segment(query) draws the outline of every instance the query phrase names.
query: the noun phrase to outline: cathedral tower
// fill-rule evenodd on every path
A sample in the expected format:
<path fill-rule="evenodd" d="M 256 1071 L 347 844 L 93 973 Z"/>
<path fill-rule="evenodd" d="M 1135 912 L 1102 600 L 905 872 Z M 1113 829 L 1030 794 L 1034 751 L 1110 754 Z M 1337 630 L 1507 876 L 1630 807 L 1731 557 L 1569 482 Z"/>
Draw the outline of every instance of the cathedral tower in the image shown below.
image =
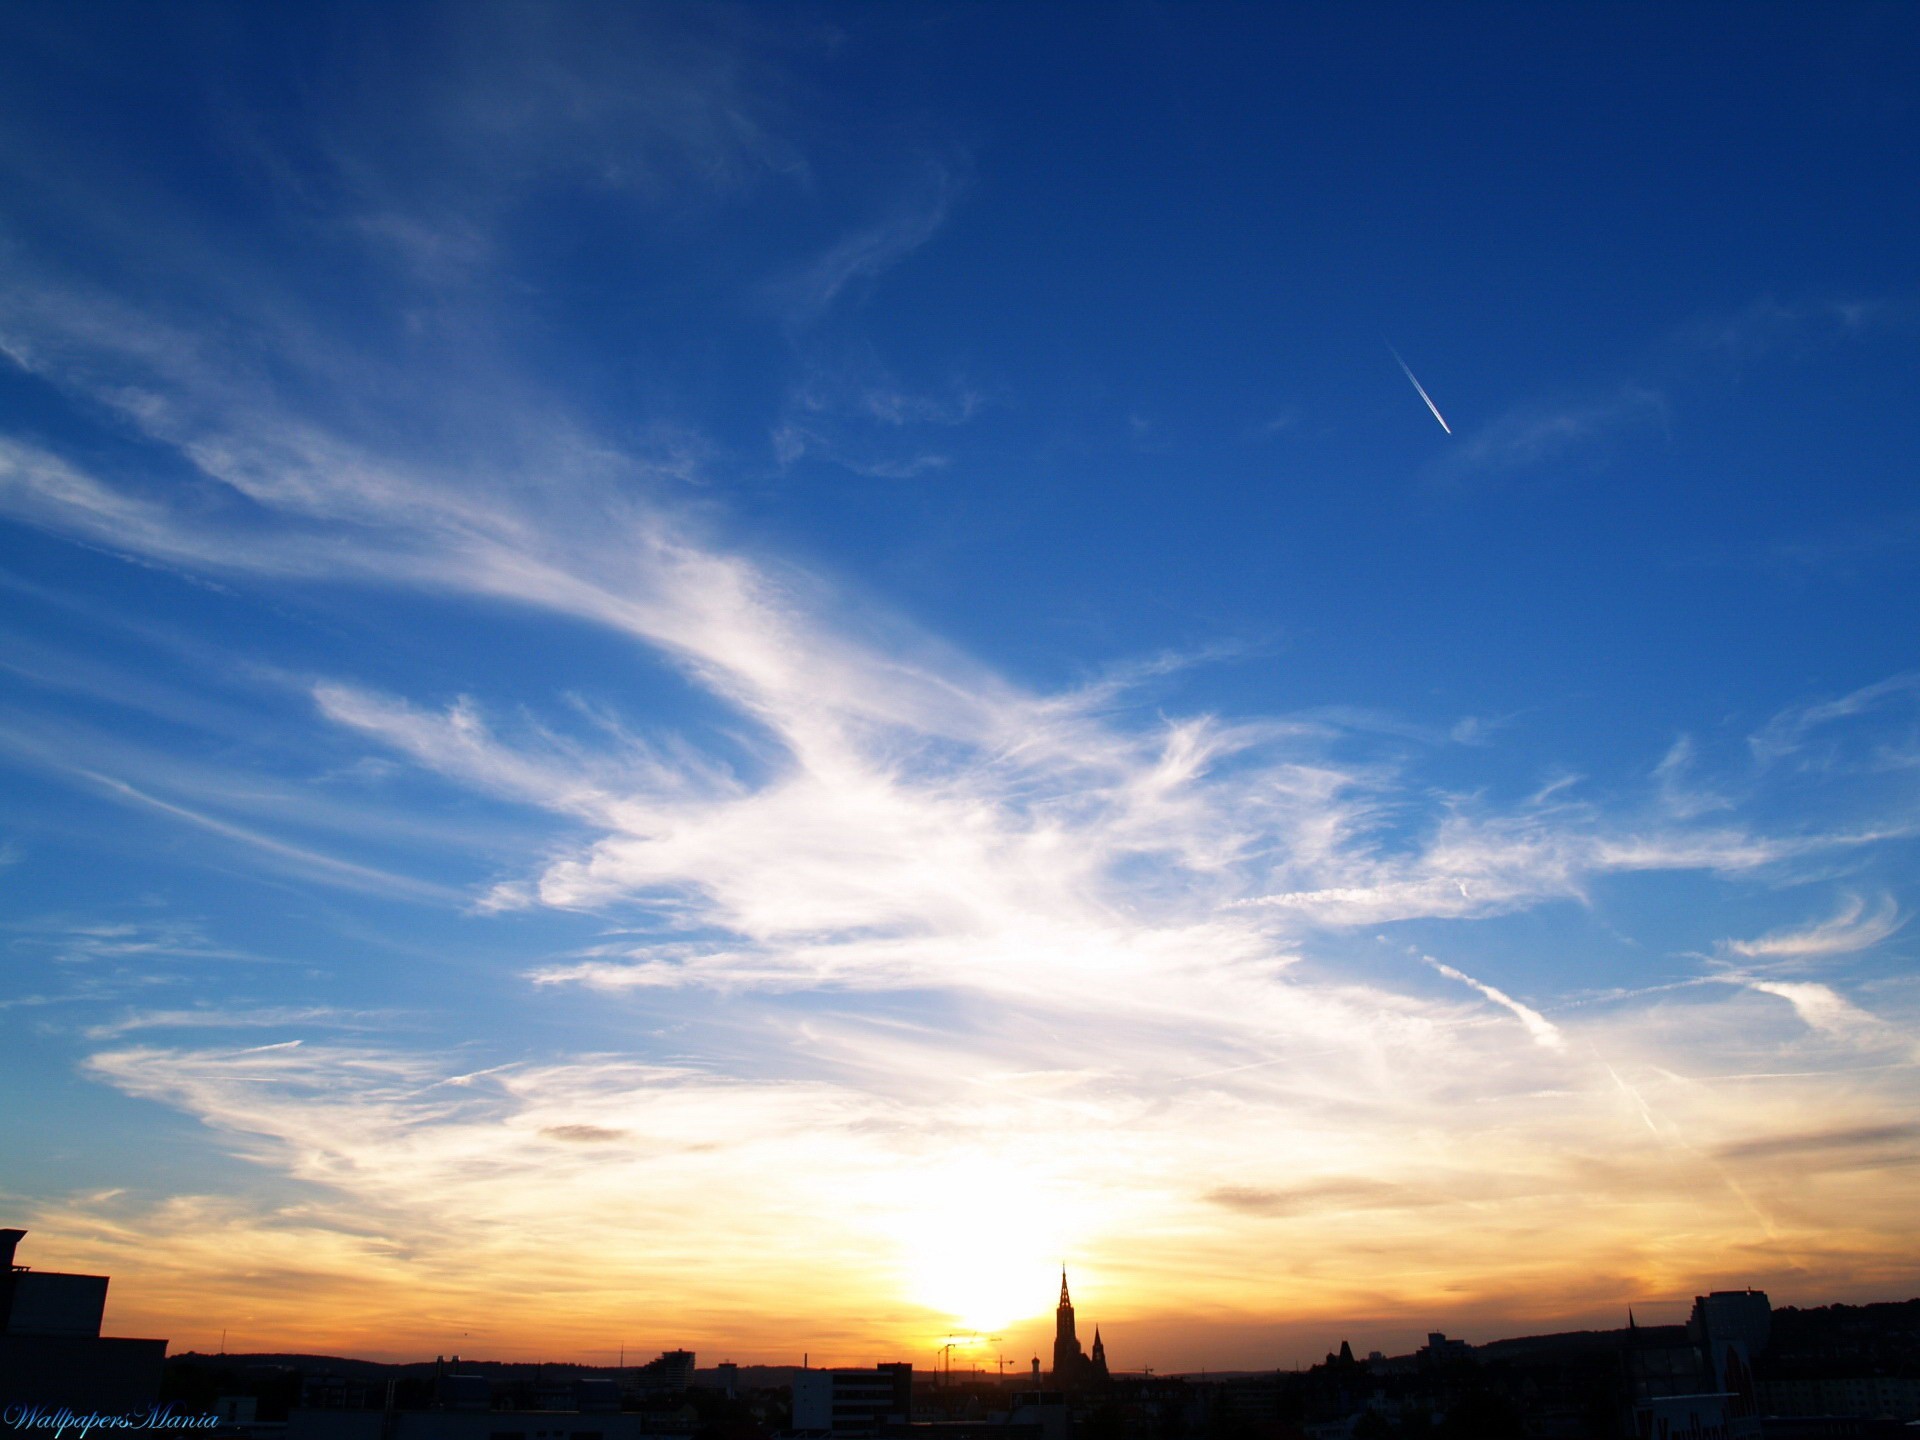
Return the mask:
<path fill-rule="evenodd" d="M 1054 1345 L 1053 1366 L 1054 1383 L 1064 1388 L 1076 1385 L 1081 1379 L 1086 1360 L 1075 1332 L 1074 1311 L 1070 1297 L 1066 1273 L 1063 1268 L 1060 1298 L 1056 1313 L 1056 1336 Z"/>

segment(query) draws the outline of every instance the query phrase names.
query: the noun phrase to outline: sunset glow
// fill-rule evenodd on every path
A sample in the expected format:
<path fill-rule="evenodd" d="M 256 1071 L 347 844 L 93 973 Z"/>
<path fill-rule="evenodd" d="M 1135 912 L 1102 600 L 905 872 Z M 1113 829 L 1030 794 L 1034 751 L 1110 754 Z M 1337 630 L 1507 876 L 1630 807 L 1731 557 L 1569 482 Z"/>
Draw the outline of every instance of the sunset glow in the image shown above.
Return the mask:
<path fill-rule="evenodd" d="M 1878 39 L 1811 10 L 1775 13 L 1732 49 L 1703 13 L 1580 12 L 1563 33 L 1491 11 L 1403 37 L 1366 10 L 410 5 L 394 7 L 12 7 L 0 59 L 0 689 L 1 1221 L 30 1230 L 34 1266 L 112 1275 L 108 1329 L 201 1350 L 595 1360 L 684 1346 L 714 1360 L 1023 1368 L 1047 1352 L 1061 1267 L 1120 1370 L 1290 1365 L 1328 1350 L 1680 1317 L 1696 1292 L 1755 1284 L 1783 1303 L 1903 1297 L 1919 1289 L 1920 993 L 1914 961 L 1920 746 L 1915 517 L 1916 204 L 1906 169 L 1920 113 L 1872 98 L 1906 91 L 1920 12 L 1885 14 Z"/>

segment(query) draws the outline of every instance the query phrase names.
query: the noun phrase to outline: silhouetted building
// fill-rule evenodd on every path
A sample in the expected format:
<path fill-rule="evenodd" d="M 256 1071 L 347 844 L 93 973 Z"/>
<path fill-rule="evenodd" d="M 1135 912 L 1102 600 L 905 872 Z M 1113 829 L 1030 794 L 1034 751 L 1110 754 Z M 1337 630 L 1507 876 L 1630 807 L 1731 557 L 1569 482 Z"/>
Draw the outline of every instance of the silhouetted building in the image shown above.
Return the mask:
<path fill-rule="evenodd" d="M 1771 1307 L 1766 1293 L 1752 1289 L 1741 1291 L 1719 1291 L 1697 1297 L 1688 1323 L 1688 1334 L 1704 1355 L 1714 1389 L 1737 1397 L 1736 1413 L 1755 1414 L 1757 1407 L 1753 1363 L 1767 1349 L 1771 1324 Z"/>
<path fill-rule="evenodd" d="M 1686 1327 L 1639 1327 L 1630 1321 L 1628 1352 L 1629 1381 L 1635 1427 L 1641 1435 L 1739 1440 L 1763 1434 L 1753 1363 L 1768 1345 L 1771 1306 L 1764 1291 L 1721 1291 L 1697 1297 Z"/>
<path fill-rule="evenodd" d="M 437 1362 L 433 1393 L 433 1409 L 442 1411 L 481 1412 L 491 1411 L 493 1402 L 491 1378 L 482 1374 L 460 1373 L 447 1369 Z M 457 1355 L 453 1363 L 458 1364 Z"/>
<path fill-rule="evenodd" d="M 1761 1435 L 1751 1358 L 1766 1343 L 1768 1302 L 1763 1292 L 1721 1292 L 1697 1299 L 1688 1326 L 1640 1327 L 1630 1318 L 1625 1357 L 1633 1433 L 1659 1440 L 1744 1440 Z"/>
<path fill-rule="evenodd" d="M 1920 1376 L 1846 1375 L 1759 1380 L 1757 1387 L 1760 1410 L 1769 1417 L 1890 1417 L 1909 1422 L 1920 1418 Z"/>
<path fill-rule="evenodd" d="M 1469 1342 L 1456 1338 L 1450 1338 L 1442 1332 L 1429 1332 L 1428 1343 L 1416 1353 L 1423 1362 L 1440 1363 L 1463 1361 L 1472 1361 L 1475 1357 L 1475 1349 Z"/>
<path fill-rule="evenodd" d="M 18 1244 L 27 1231 L 0 1228 L 0 1406 L 34 1404 L 121 1413 L 145 1409 L 157 1399 L 162 1379 L 167 1341 L 100 1336 L 109 1277 L 37 1271 L 14 1264 Z"/>
<path fill-rule="evenodd" d="M 466 1362 L 457 1356 L 436 1358 L 427 1394 L 408 1400 L 396 1395 L 396 1386 L 374 1387 L 338 1398 L 324 1390 L 304 1390 L 302 1406 L 289 1413 L 284 1440 L 692 1440 L 700 1419 L 691 1405 L 672 1406 L 671 1400 L 643 1408 L 623 1407 L 620 1382 L 610 1376 L 580 1373 L 551 1375 L 542 1367 L 521 1367 L 521 1374 L 492 1362 Z M 660 1373 L 673 1370 L 683 1358 L 691 1364 L 691 1352 L 668 1352 Z"/>
<path fill-rule="evenodd" d="M 640 1394 L 651 1396 L 680 1396 L 692 1385 L 695 1368 L 695 1352 L 677 1349 L 664 1352 L 654 1360 L 633 1369 L 630 1385 Z"/>
<path fill-rule="evenodd" d="M 1043 1440 L 1070 1440 L 1072 1432 L 1072 1416 L 1065 1395 L 1057 1391 L 1032 1391 L 1016 1393 L 1007 1417 L 1007 1426 Z"/>
<path fill-rule="evenodd" d="M 1345 1342 L 1321 1364 L 1292 1374 L 1236 1376 L 1190 1385 L 1205 1407 L 1198 1424 L 1175 1402 L 1144 1428 L 1129 1428 L 1148 1381 L 1118 1383 L 1101 1397 L 1101 1440 L 1322 1440 L 1525 1437 L 1529 1440 L 1899 1440 L 1920 1435 L 1920 1301 L 1773 1311 L 1764 1293 L 1748 1289 L 1700 1296 L 1687 1325 L 1644 1326 L 1629 1315 L 1626 1329 L 1517 1337 L 1470 1346 L 1435 1333 L 1416 1355 L 1356 1361 Z M 1095 1409 L 1064 1393 L 1060 1401 L 1090 1421 Z"/>
<path fill-rule="evenodd" d="M 796 1432 L 867 1438 L 881 1434 L 884 1428 L 911 1424 L 913 1373 L 911 1362 L 884 1363 L 871 1368 L 804 1369 L 792 1376 L 792 1429 Z"/>
<path fill-rule="evenodd" d="M 1097 1326 L 1091 1356 L 1083 1351 L 1075 1330 L 1075 1312 L 1071 1301 L 1066 1273 L 1063 1268 L 1060 1296 L 1057 1308 L 1052 1377 L 1055 1385 L 1065 1390 L 1083 1389 L 1106 1383 L 1109 1378 L 1104 1345 Z"/>

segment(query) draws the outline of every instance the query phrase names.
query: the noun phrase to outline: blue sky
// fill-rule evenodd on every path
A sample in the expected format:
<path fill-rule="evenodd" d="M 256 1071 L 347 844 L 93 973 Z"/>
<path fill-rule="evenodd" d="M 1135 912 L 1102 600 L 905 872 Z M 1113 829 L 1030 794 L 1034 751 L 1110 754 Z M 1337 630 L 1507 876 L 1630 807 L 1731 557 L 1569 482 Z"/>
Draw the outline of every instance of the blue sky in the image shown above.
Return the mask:
<path fill-rule="evenodd" d="M 109 1269 L 121 1331 L 345 1352 L 597 1356 L 621 1343 L 856 1360 L 926 1351 L 956 1329 L 1039 1336 L 1062 1255 L 1120 1367 L 1292 1363 L 1341 1327 L 1388 1349 L 1437 1325 L 1478 1336 L 1683 1303 L 1702 1285 L 1760 1283 L 1799 1303 L 1911 1293 L 1920 1269 L 1905 1211 L 1920 1044 L 1912 942 L 1920 685 L 1915 656 L 1918 18 L 1910 7 L 472 7 L 20 7 L 0 48 L 0 1070 L 9 1086 L 0 1192 L 42 1264 Z"/>

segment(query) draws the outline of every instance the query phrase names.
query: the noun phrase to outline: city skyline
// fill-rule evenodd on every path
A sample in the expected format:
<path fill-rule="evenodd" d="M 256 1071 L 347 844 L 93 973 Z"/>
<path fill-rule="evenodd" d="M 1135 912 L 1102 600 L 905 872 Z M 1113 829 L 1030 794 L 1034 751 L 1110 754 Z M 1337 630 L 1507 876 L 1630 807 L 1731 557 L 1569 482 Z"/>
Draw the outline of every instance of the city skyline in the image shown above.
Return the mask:
<path fill-rule="evenodd" d="M 1019 1336 L 953 1332 L 935 1350 L 932 1365 L 911 1359 L 875 1362 L 881 1371 L 924 1373 L 937 1385 L 988 1380 L 1018 1388 L 1039 1381 L 1046 1390 L 1078 1396 L 1077 1404 L 1109 1391 L 1113 1380 L 1180 1376 L 1183 1372 L 1143 1363 L 1132 1371 L 1109 1370 L 1098 1323 L 1090 1350 L 1080 1342 L 1068 1273 L 1063 1269 L 1052 1324 L 1050 1357 L 1037 1348 L 1024 1365 L 1009 1353 Z M 0 1229 L 0 1318 L 0 1331 L 26 1337 L 59 1337 L 74 1345 L 97 1344 L 111 1277 L 68 1274 L 16 1263 L 24 1230 Z M 573 1366 L 627 1371 L 631 1383 L 665 1394 L 686 1389 L 699 1369 L 695 1351 L 671 1346 L 649 1361 L 645 1347 L 618 1346 L 614 1364 L 565 1355 L 518 1356 L 436 1355 L 431 1363 L 436 1369 L 466 1363 L 514 1367 Z M 1501 1336 L 1481 1341 L 1491 1354 L 1546 1339 L 1579 1341 L 1581 1336 L 1613 1336 L 1630 1345 L 1637 1334 L 1664 1346 L 1675 1326 L 1637 1316 L 1629 1306 L 1625 1324 L 1553 1336 Z M 826 1357 L 816 1366 L 811 1351 L 803 1350 L 798 1362 L 713 1360 L 703 1369 L 727 1390 L 748 1371 L 790 1372 L 844 1369 L 872 1379 L 875 1366 Z M 1368 1360 L 1452 1361 L 1473 1355 L 1476 1342 L 1430 1329 L 1392 1357 L 1373 1347 Z M 1686 1308 L 1691 1326 L 1710 1308 L 1737 1314 L 1771 1310 L 1767 1294 L 1752 1288 L 1691 1297 Z M 107 1346 L 153 1347 L 142 1357 L 157 1364 L 170 1347 L 167 1338 L 107 1339 Z M 1316 1363 L 1309 1357 L 1249 1369 L 1212 1372 L 1224 1376 L 1307 1369 Z M 1344 1335 L 1324 1356 L 1327 1365 L 1357 1363 L 1351 1336 Z M 211 1357 L 237 1360 L 261 1353 L 227 1349 L 227 1331 Z M 382 1357 L 374 1362 L 418 1367 L 429 1363 L 424 1356 Z M 1903 1302 L 1875 1302 L 1868 1307 L 1890 1312 L 1920 1304 L 1918 1298 Z M 176 1351 L 170 1359 L 208 1358 L 208 1351 Z M 1379 1337 L 1363 1328 L 1361 1351 Z M 992 1351 L 991 1368 L 981 1360 L 983 1351 Z M 830 1390 L 815 1398 L 830 1404 Z M 1655 1300 L 1656 1310 L 1675 1303 Z"/>
<path fill-rule="evenodd" d="M 354 1356 L 606 1356 L 622 1345 L 870 1365 L 977 1332 L 1049 1354 L 1048 1277 L 1065 1264 L 1119 1371 L 1255 1368 L 1319 1355 L 1327 1335 L 1482 1338 L 1603 1324 L 1750 1285 L 1788 1306 L 1920 1294 L 1909 1190 L 1920 1146 L 1920 1000 L 1911 917 L 1920 822 L 1920 594 L 1917 10 L 1899 5 L 1463 8 L 409 5 L 373 9 L 12 5 L 0 19 L 0 1075 L 0 1222 L 32 1231 L 41 1267 L 108 1275 L 115 1333 Z"/>

